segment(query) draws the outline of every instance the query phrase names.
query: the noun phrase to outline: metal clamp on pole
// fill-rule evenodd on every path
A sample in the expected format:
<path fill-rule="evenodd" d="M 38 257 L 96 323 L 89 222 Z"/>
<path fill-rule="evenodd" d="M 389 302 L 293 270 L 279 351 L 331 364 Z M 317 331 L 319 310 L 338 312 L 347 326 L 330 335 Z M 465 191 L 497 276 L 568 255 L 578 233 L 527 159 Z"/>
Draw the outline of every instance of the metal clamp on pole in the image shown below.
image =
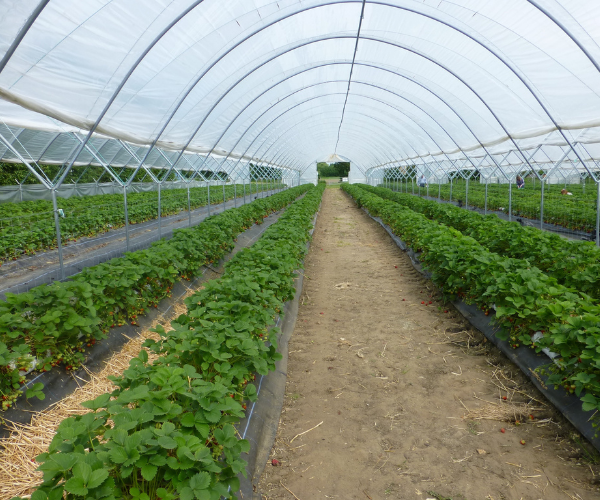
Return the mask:
<path fill-rule="evenodd" d="M 60 274 L 61 280 L 65 280 L 65 275 L 63 261 L 62 245 L 61 236 L 59 216 L 60 214 L 57 205 L 56 193 L 55 188 L 51 189 L 55 226 L 57 241 L 58 254 L 59 260 Z M 63 214 L 64 217 L 64 211 Z"/>

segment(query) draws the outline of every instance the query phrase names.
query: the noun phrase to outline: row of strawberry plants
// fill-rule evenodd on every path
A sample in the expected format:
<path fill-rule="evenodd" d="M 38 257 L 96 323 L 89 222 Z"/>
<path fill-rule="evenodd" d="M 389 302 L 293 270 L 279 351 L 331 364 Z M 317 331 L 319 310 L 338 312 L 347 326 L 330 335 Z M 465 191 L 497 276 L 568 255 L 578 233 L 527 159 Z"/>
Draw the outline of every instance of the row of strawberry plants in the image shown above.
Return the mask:
<path fill-rule="evenodd" d="M 295 272 L 300 267 L 305 254 L 313 217 L 318 208 L 324 185 L 311 189 L 303 199 L 295 202 L 253 246 L 238 253 L 227 265 L 222 278 L 207 283 L 206 287 L 186 300 L 188 311 L 172 322 L 172 331 L 166 332 L 160 327 L 161 341 L 148 341 L 144 345 L 159 356 L 153 363 L 149 363 L 147 351 L 142 350 L 122 376 L 113 379 L 117 389 L 82 404 L 91 412 L 61 422 L 47 452 L 37 457 L 45 480 L 32 495 L 31 500 L 125 499 L 204 500 L 235 499 L 240 486 L 237 475 L 245 472 L 246 463 L 240 456 L 250 448 L 249 442 L 238 437 L 233 424 L 244 416 L 245 402 L 256 400 L 257 389 L 252 383 L 255 373 L 266 375 L 281 357 L 277 352 L 277 328 L 271 328 L 287 300 L 293 298 Z"/>
<path fill-rule="evenodd" d="M 65 211 L 69 210 L 84 209 L 91 206 L 101 206 L 123 204 L 123 194 L 102 194 L 79 196 L 72 196 L 68 198 L 63 198 L 58 194 L 58 203 Z M 47 213 L 53 210 L 52 202 L 48 200 L 32 200 L 17 202 L 6 202 L 0 204 L 0 219 L 14 217 Z M 133 204 L 153 201 L 157 199 L 156 185 L 154 191 L 128 192 L 128 202 Z M 162 199 L 175 198 L 180 199 L 180 204 L 187 206 L 187 188 L 175 188 L 171 189 L 162 189 Z M 248 194 L 269 189 L 281 189 L 284 184 L 269 184 L 253 181 L 251 186 L 246 181 L 246 190 Z M 206 196 L 206 187 L 190 187 L 190 197 Z M 219 194 L 222 194 L 222 185 L 211 186 L 211 197 L 217 199 Z M 238 183 L 237 190 L 243 190 L 243 185 Z"/>
<path fill-rule="evenodd" d="M 588 185 L 585 195 L 579 185 L 567 185 L 566 189 L 573 192 L 573 196 L 560 195 L 560 191 L 565 185 L 544 185 L 544 222 L 561 226 L 569 229 L 590 232 L 595 229 L 596 219 L 596 192 L 595 185 Z M 529 180 L 524 189 L 519 190 L 513 185 L 511 198 L 512 204 L 512 216 L 520 216 L 539 220 L 541 203 L 541 189 L 538 184 L 535 188 Z M 488 210 L 496 210 L 509 214 L 509 193 L 507 184 L 488 184 L 487 205 Z M 429 186 L 429 195 L 435 197 L 439 195 L 442 200 L 466 200 L 466 182 L 454 180 L 451 191 L 449 182 L 438 187 L 435 183 Z M 483 209 L 486 205 L 485 184 L 474 181 L 470 181 L 468 192 L 468 204 Z M 407 186 L 397 186 L 406 192 L 406 187 L 411 190 L 410 182 Z M 426 190 L 421 187 L 420 194 L 424 194 Z M 415 185 L 415 193 L 418 191 Z"/>
<path fill-rule="evenodd" d="M 494 215 L 484 216 L 478 213 L 460 208 L 456 206 L 423 199 L 409 194 L 397 193 L 386 188 L 376 188 L 365 185 L 360 186 L 384 198 L 401 204 L 432 219 L 436 220 L 454 228 L 471 237 L 490 250 L 511 257 L 525 259 L 566 286 L 574 288 L 600 300 L 600 249 L 590 242 L 568 240 L 557 235 L 531 227 L 524 227 L 517 223 L 503 220 Z"/>
<path fill-rule="evenodd" d="M 364 206 L 373 216 L 378 216 L 415 251 L 422 252 L 419 258 L 447 299 L 453 300 L 460 296 L 467 303 L 475 304 L 488 313 L 495 308 L 494 322 L 501 328 L 497 336 L 510 342 L 513 348 L 523 345 L 532 347 L 538 352 L 545 348 L 559 354 L 559 359 L 545 368 L 550 386 L 562 386 L 569 392 L 581 396 L 584 410 L 600 410 L 600 307 L 588 296 L 558 283 L 556 279 L 544 273 L 526 260 L 506 257 L 490 251 L 473 239 L 450 227 L 432 220 L 390 200 L 386 200 L 360 187 L 354 186 L 342 186 L 356 201 L 359 206 Z M 543 335 L 534 341 L 537 332 Z"/>
<path fill-rule="evenodd" d="M 307 190 L 308 185 L 296 187 L 206 219 L 196 227 L 176 230 L 171 239 L 157 241 L 150 247 L 84 270 L 70 280 L 37 287 L 23 294 L 7 294 L 6 302 L 0 302 L 0 391 L 3 409 L 9 408 L 20 394 L 20 383 L 24 382 L 23 371 L 35 363 L 39 370 L 46 371 L 59 364 L 70 370 L 77 368 L 83 362 L 85 346 L 90 347 L 105 336 L 109 329 L 126 323 L 137 324 L 137 317 L 151 307 L 157 307 L 159 301 L 169 294 L 175 282 L 181 279 L 192 279 L 202 271 L 201 266 L 216 262 L 232 249 L 237 235 L 255 223 L 260 223 L 267 215 L 284 207 Z M 28 396 L 43 397 L 40 385 L 36 384 L 26 392 Z"/>
<path fill-rule="evenodd" d="M 56 232 L 51 203 L 43 200 L 33 202 L 11 203 L 0 205 L 0 261 L 15 260 L 21 256 L 55 248 L 57 244 Z M 124 195 L 98 195 L 78 198 L 59 199 L 59 207 L 66 217 L 60 218 L 61 234 L 63 245 L 83 237 L 91 237 L 125 226 Z M 156 191 L 128 194 L 128 219 L 131 225 L 156 219 L 158 215 L 158 199 Z M 161 199 L 161 216 L 167 216 L 187 210 L 187 189 L 164 190 Z M 190 208 L 195 209 L 206 205 L 208 201 L 208 188 L 190 188 Z M 243 192 L 243 185 L 224 187 L 226 200 L 233 199 L 235 194 L 239 197 Z M 223 200 L 223 188 L 219 186 L 211 190 L 211 200 L 219 202 Z M 35 205 L 26 209 L 21 206 L 26 204 Z M 44 211 L 35 211 L 43 207 Z M 253 184 L 252 189 L 259 188 Z"/>

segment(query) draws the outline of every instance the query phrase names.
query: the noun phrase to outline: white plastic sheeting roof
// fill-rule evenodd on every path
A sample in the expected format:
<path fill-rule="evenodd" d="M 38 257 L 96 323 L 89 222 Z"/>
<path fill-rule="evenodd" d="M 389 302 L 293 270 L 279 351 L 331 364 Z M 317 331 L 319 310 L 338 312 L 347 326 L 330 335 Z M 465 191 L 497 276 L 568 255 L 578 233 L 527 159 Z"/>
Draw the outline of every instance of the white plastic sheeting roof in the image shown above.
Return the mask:
<path fill-rule="evenodd" d="M 513 150 L 522 161 L 524 152 L 543 144 L 560 147 L 600 143 L 600 2 L 576 0 L 282 0 L 86 0 L 6 0 L 0 3 L 0 90 L 0 117 L 7 125 L 53 131 L 54 118 L 73 127 L 140 144 L 194 152 L 256 157 L 302 170 L 315 165 L 315 159 L 338 153 L 363 170 L 394 161 L 430 158 L 444 153 L 445 158 L 483 157 Z"/>

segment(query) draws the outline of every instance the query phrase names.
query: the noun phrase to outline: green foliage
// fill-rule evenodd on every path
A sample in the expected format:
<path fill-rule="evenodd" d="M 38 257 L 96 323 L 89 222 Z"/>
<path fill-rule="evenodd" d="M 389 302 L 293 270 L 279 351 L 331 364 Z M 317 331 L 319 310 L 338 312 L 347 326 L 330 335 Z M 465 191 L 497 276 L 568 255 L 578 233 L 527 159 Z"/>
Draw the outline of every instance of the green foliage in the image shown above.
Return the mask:
<path fill-rule="evenodd" d="M 447 299 L 461 298 L 467 303 L 475 304 L 488 314 L 495 310 L 494 321 L 499 327 L 498 337 L 507 340 L 515 348 L 521 345 L 529 346 L 539 352 L 545 348 L 560 355 L 554 362 L 541 371 L 549 376 L 546 383 L 556 386 L 563 386 L 566 391 L 580 396 L 584 410 L 600 410 L 600 307 L 597 300 L 576 289 L 562 285 L 555 277 L 545 273 L 525 258 L 511 258 L 490 251 L 471 237 L 399 204 L 382 198 L 367 191 L 365 186 L 345 185 L 341 186 L 373 215 L 378 216 L 415 251 L 421 252 L 419 259 L 432 275 L 432 279 L 442 290 Z M 537 332 L 543 336 L 534 340 Z M 548 248 L 546 256 L 553 250 Z"/>
<path fill-rule="evenodd" d="M 52 202 L 45 200 L 0 204 L 0 264 L 6 260 L 15 260 L 24 255 L 34 254 L 40 251 L 56 248 L 56 234 Z M 60 219 L 62 243 L 66 245 L 82 237 L 91 237 L 125 226 L 124 198 L 122 194 L 76 197 L 59 200 L 58 207 L 63 210 L 65 217 Z M 158 198 L 156 192 L 128 193 L 128 215 L 130 224 L 142 223 L 158 217 Z M 165 217 L 188 209 L 187 189 L 162 190 L 161 197 L 161 215 Z M 190 188 L 190 208 L 195 209 L 208 204 L 208 188 Z M 239 195 L 243 190 L 243 186 L 225 186 L 225 199 L 233 199 L 235 191 Z M 223 198 L 223 187 L 212 187 L 210 196 L 213 203 L 215 199 L 220 202 Z"/>
<path fill-rule="evenodd" d="M 556 278 L 559 283 L 579 290 L 600 300 L 600 249 L 590 242 L 568 240 L 556 234 L 541 231 L 532 227 L 524 227 L 516 222 L 507 222 L 494 215 L 484 216 L 476 212 L 471 211 L 406 194 L 394 192 L 386 188 L 377 188 L 365 185 L 361 187 L 383 198 L 397 202 L 417 212 L 424 214 L 427 218 L 441 222 L 460 231 L 465 235 L 472 237 L 489 250 L 513 258 L 525 259 L 548 275 Z"/>
<path fill-rule="evenodd" d="M 192 279 L 202 273 L 202 266 L 216 262 L 232 249 L 237 235 L 252 225 L 261 223 L 267 215 L 286 206 L 309 189 L 309 185 L 302 185 L 208 218 L 195 227 L 175 230 L 172 239 L 156 241 L 150 248 L 138 251 L 84 270 L 70 280 L 36 287 L 23 294 L 7 294 L 7 300 L 0 303 L 0 392 L 5 410 L 20 393 L 18 384 L 23 380 L 21 372 L 27 369 L 36 357 L 38 370 L 47 371 L 60 364 L 69 370 L 77 369 L 84 360 L 84 350 L 103 338 L 110 328 L 123 325 L 128 322 L 135 326 L 138 317 L 151 307 L 157 307 L 160 300 L 170 295 L 174 283 L 181 279 Z M 28 396 L 42 396 L 40 389 L 28 392 Z M 1 362 L 4 345 L 6 362 Z"/>
<path fill-rule="evenodd" d="M 256 390 L 251 382 L 255 372 L 266 374 L 280 356 L 276 351 L 277 329 L 271 327 L 286 301 L 293 297 L 295 272 L 300 266 L 305 253 L 313 216 L 318 208 L 324 186 L 311 188 L 304 198 L 296 202 L 264 234 L 255 245 L 237 254 L 229 263 L 221 279 L 213 281 L 186 301 L 189 311 L 172 322 L 173 330 L 166 332 L 159 327 L 160 342 L 147 341 L 145 345 L 159 357 L 150 364 L 147 350 L 142 350 L 122 376 L 113 379 L 117 390 L 82 404 L 91 412 L 62 421 L 47 453 L 37 456 L 44 481 L 33 494 L 32 499 L 57 499 L 75 500 L 82 498 L 140 500 L 160 499 L 203 500 L 235 499 L 239 486 L 238 473 L 245 474 L 246 463 L 240 456 L 250 448 L 249 442 L 238 438 L 233 423 L 244 416 L 245 400 L 256 400 Z"/>
<path fill-rule="evenodd" d="M 317 168 L 319 177 L 347 177 L 349 173 L 351 164 L 348 162 L 341 162 L 330 164 L 320 162 L 317 164 Z"/>
<path fill-rule="evenodd" d="M 595 230 L 596 220 L 596 185 L 592 184 L 558 185 L 544 185 L 544 222 L 564 227 L 573 230 L 591 232 Z M 512 193 L 512 216 L 517 217 L 525 217 L 539 220 L 540 216 L 541 196 L 541 190 L 539 181 L 534 185 L 533 181 L 527 177 L 525 189 L 517 189 L 513 184 Z M 500 211 L 508 214 L 509 208 L 509 186 L 505 184 L 488 184 L 487 210 Z M 476 179 L 471 179 L 469 183 L 468 198 L 469 205 L 483 209 L 485 205 L 485 184 Z M 454 178 L 452 185 L 452 201 L 460 200 L 466 202 L 466 181 Z M 396 182 L 392 180 L 392 187 L 396 190 L 406 191 L 411 189 L 411 182 L 401 181 Z M 450 200 L 450 183 L 441 184 L 439 191 L 442 200 Z M 430 183 L 429 188 L 430 196 L 438 196 L 438 186 Z M 560 191 L 565 187 L 574 195 L 570 196 L 561 195 Z"/>

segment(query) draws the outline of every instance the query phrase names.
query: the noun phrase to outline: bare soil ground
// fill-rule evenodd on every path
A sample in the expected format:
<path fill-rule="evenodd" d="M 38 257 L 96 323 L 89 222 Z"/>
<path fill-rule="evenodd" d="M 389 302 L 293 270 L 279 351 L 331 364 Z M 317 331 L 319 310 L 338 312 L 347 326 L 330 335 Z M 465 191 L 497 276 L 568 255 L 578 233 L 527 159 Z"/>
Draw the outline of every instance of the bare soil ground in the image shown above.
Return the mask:
<path fill-rule="evenodd" d="M 278 435 L 255 498 L 308 500 L 319 499 L 518 500 L 599 499 L 600 469 L 588 445 L 578 446 L 578 434 L 543 399 L 521 373 L 462 318 L 451 306 L 443 304 L 432 284 L 422 278 L 381 227 L 355 206 L 351 199 L 338 189 L 327 189 L 306 266 L 302 304 L 290 346 L 287 389 Z"/>

